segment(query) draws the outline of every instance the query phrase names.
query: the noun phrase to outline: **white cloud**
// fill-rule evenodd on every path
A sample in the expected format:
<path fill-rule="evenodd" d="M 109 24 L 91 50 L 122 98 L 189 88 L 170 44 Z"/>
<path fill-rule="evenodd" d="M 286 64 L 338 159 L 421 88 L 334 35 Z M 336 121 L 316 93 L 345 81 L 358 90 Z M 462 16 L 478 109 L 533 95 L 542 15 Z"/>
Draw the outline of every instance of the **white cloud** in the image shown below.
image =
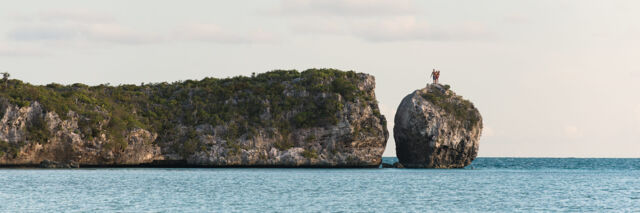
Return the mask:
<path fill-rule="evenodd" d="M 99 42 L 125 44 L 141 44 L 159 42 L 162 40 L 160 36 L 137 30 L 131 27 L 127 27 L 117 23 L 113 17 L 103 14 L 89 11 L 75 10 L 55 10 L 51 11 L 43 11 L 35 14 L 25 15 L 15 15 L 13 16 L 20 26 L 8 31 L 7 36 L 10 40 L 17 41 L 44 42 L 64 42 L 69 43 L 89 41 L 90 42 Z"/>
<path fill-rule="evenodd" d="M 296 32 L 310 34 L 319 34 L 350 35 L 365 40 L 375 42 L 412 41 L 450 41 L 473 40 L 482 40 L 490 38 L 490 34 L 483 24 L 469 22 L 457 25 L 445 26 L 437 26 L 431 25 L 424 20 L 420 20 L 414 16 L 399 16 L 397 17 L 389 17 L 374 19 L 311 19 L 293 26 L 292 29 Z"/>
<path fill-rule="evenodd" d="M 572 125 L 565 125 L 563 128 L 564 135 L 569 138 L 578 138 L 582 136 L 583 134 L 581 130 L 576 126 Z"/>
<path fill-rule="evenodd" d="M 291 30 L 297 33 L 315 35 L 338 35 L 351 36 L 373 42 L 416 41 L 449 41 L 472 40 L 483 40 L 490 37 L 485 25 L 473 22 L 469 22 L 454 24 L 448 24 L 444 26 L 433 25 L 423 20 L 415 8 L 419 8 L 415 0 L 397 0 L 393 1 L 383 0 L 324 0 L 320 1 L 312 0 L 282 0 L 279 8 L 274 11 L 275 15 L 294 16 Z"/>
<path fill-rule="evenodd" d="M 85 11 L 46 11 L 31 15 L 13 15 L 14 19 L 18 22 L 19 26 L 9 31 L 5 36 L 11 41 L 26 43 L 35 43 L 71 46 L 85 46 L 98 43 L 132 45 L 162 43 L 167 42 L 194 41 L 218 43 L 242 44 L 247 43 L 271 43 L 278 42 L 280 37 L 262 30 L 257 30 L 240 33 L 225 29 L 213 24 L 190 24 L 177 27 L 168 27 L 168 31 L 147 32 L 118 23 L 115 18 L 107 15 Z"/>
<path fill-rule="evenodd" d="M 74 29 L 66 29 L 62 27 L 42 25 L 41 26 L 37 26 L 21 27 L 13 30 L 7 33 L 8 38 L 13 40 L 22 41 L 52 40 L 66 40 L 75 37 L 76 32 L 74 32 Z"/>
<path fill-rule="evenodd" d="M 91 24 L 78 23 L 74 24 L 52 25 L 46 25 L 40 24 L 24 27 L 14 29 L 7 34 L 8 38 L 15 41 L 48 42 L 74 42 L 87 41 L 113 43 L 124 44 L 141 44 L 158 42 L 162 40 L 159 36 L 149 33 L 137 31 L 117 24 L 109 23 L 93 23 Z"/>
<path fill-rule="evenodd" d="M 46 22 L 51 23 L 58 22 L 56 23 L 65 22 L 74 23 L 78 22 L 91 23 L 97 23 L 114 22 L 114 18 L 106 14 L 94 11 L 84 10 L 79 10 L 51 10 L 41 11 L 34 14 L 15 14 L 11 16 L 12 20 L 23 22 Z"/>
<path fill-rule="evenodd" d="M 291 29 L 295 32 L 298 33 L 314 35 L 319 34 L 326 34 L 343 35 L 350 34 L 350 24 L 346 21 L 342 19 L 330 18 L 313 18 L 313 19 L 302 22 L 292 25 Z"/>
<path fill-rule="evenodd" d="M 365 22 L 354 26 L 354 34 L 357 36 L 366 40 L 375 41 L 392 41 L 415 40 L 473 40 L 486 38 L 486 31 L 482 25 L 469 23 L 460 26 L 438 27 L 430 25 L 426 22 L 417 20 L 416 17 L 400 17 L 371 23 Z"/>
<path fill-rule="evenodd" d="M 116 24 L 92 24 L 87 29 L 87 37 L 94 40 L 124 44 L 136 44 L 153 43 L 160 42 L 164 40 L 161 35 L 157 35 L 152 33 L 142 32 Z"/>
<path fill-rule="evenodd" d="M 213 24 L 189 24 L 181 27 L 175 33 L 176 37 L 184 40 L 209 42 L 220 43 L 273 43 L 279 41 L 279 36 L 274 35 L 265 31 L 260 30 L 244 33 L 239 33 L 222 28 L 220 26 Z"/>
<path fill-rule="evenodd" d="M 279 8 L 273 12 L 280 14 L 289 15 L 320 15 L 349 16 L 370 16 L 393 15 L 404 15 L 416 13 L 416 6 L 413 0 L 339 0 L 282 0 Z"/>

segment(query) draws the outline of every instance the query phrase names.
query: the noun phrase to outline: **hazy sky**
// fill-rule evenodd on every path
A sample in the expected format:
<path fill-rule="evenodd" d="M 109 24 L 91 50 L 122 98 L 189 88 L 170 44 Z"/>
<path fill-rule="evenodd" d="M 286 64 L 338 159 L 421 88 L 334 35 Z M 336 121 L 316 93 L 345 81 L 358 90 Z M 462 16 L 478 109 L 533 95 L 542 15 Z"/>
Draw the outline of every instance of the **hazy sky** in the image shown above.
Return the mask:
<path fill-rule="evenodd" d="M 474 102 L 483 115 L 485 128 L 481 139 L 479 156 L 556 157 L 640 157 L 640 12 L 640 1 L 563 0 L 501 1 L 325 0 L 195 1 L 124 0 L 96 1 L 43 1 L 5 1 L 0 8 L 0 70 L 10 72 L 13 77 L 35 84 L 58 83 L 116 84 L 200 79 L 209 76 L 221 78 L 279 69 L 334 68 L 369 73 L 376 77 L 378 100 L 392 132 L 395 111 L 403 96 L 427 84 L 427 76 L 433 67 L 442 70 L 441 82 L 452 85 L 453 90 Z M 395 156 L 394 140 L 391 135 L 385 156 Z"/>

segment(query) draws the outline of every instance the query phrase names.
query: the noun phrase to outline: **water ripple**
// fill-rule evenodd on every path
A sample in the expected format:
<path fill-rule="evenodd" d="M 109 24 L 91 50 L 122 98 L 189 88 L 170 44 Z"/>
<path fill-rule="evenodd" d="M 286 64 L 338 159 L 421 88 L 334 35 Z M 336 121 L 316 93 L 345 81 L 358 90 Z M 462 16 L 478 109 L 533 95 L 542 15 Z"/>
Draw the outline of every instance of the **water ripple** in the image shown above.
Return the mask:
<path fill-rule="evenodd" d="M 442 211 L 466 212 L 557 211 L 591 212 L 612 211 L 640 212 L 640 172 L 638 159 L 599 159 L 491 159 L 479 158 L 473 165 L 475 169 L 439 170 L 409 169 L 140 169 L 90 169 L 68 170 L 0 169 L 0 212 L 176 212 L 298 212 L 409 212 Z"/>

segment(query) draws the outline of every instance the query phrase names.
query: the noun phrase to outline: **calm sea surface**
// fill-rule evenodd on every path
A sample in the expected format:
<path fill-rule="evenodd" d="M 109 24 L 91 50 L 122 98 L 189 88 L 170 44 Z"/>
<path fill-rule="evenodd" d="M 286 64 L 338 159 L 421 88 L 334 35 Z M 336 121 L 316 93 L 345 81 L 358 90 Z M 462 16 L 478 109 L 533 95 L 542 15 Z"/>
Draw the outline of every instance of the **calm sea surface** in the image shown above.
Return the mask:
<path fill-rule="evenodd" d="M 498 211 L 503 212 L 521 211 L 618 212 L 640 212 L 640 159 L 478 158 L 469 168 L 450 170 L 415 169 L 204 169 L 119 168 L 115 169 L 0 169 L 0 212 L 167 212 L 208 212 L 212 211 L 253 212 L 332 212 L 336 211 L 377 212 L 414 212 L 437 211 L 474 212 Z M 393 162 L 396 158 L 384 158 L 385 162 Z"/>

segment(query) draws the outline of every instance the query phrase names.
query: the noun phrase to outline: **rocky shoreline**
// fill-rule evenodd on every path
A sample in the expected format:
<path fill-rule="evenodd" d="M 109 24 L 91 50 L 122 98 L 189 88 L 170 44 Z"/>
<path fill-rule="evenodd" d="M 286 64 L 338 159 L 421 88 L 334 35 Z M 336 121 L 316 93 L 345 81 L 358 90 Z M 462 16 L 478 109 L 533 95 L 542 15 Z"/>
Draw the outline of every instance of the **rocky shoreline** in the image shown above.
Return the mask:
<path fill-rule="evenodd" d="M 379 165 L 361 166 L 356 166 L 340 165 L 336 166 L 316 165 L 295 166 L 279 165 L 275 166 L 263 165 L 265 166 L 257 165 L 242 165 L 224 166 L 198 165 L 190 164 L 185 161 L 179 162 L 172 162 L 156 161 L 149 163 L 130 165 L 82 165 L 71 162 L 62 163 L 53 161 L 44 161 L 39 164 L 6 164 L 0 165 L 0 169 L 77 169 L 81 168 L 85 169 L 90 168 L 90 169 L 107 168 L 293 168 L 307 168 L 312 169 L 316 168 L 320 169 L 331 168 L 352 168 L 375 169 L 380 168 L 384 163 Z M 395 168 L 405 168 L 403 167 L 392 167 Z"/>

